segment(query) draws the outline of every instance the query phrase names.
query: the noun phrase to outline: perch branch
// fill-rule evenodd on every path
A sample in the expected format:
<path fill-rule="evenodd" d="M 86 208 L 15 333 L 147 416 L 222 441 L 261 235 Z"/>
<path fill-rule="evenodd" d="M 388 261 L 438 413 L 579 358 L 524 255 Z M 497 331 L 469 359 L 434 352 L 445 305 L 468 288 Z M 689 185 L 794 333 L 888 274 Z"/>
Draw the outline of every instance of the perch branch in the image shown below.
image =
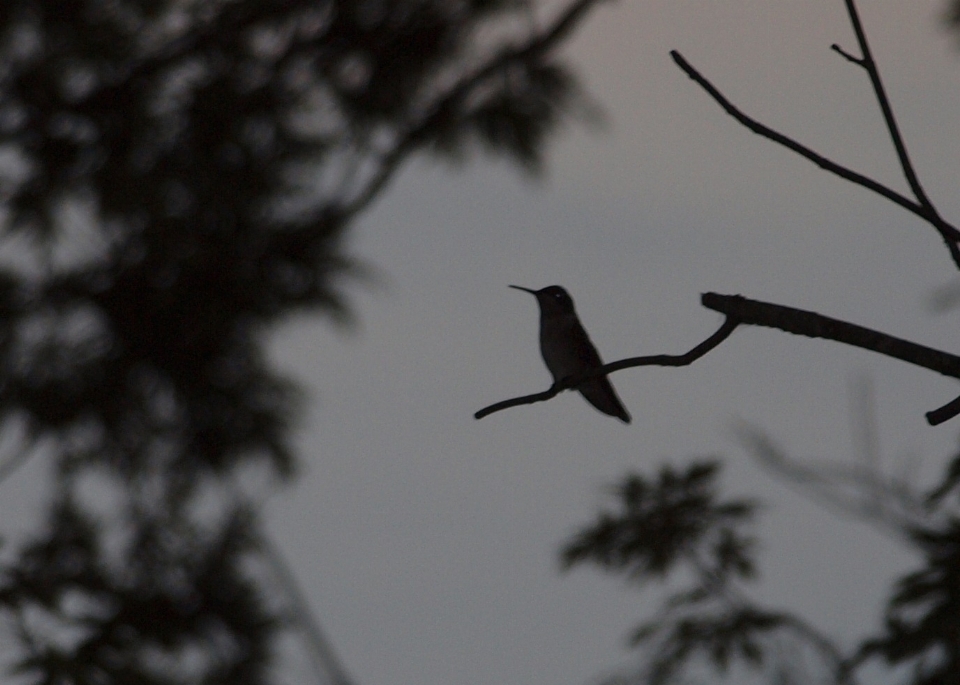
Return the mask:
<path fill-rule="evenodd" d="M 625 368 L 645 366 L 672 366 L 677 367 L 691 364 L 717 346 L 731 334 L 738 324 L 732 317 L 728 317 L 719 329 L 706 339 L 684 354 L 676 355 L 657 355 L 628 358 L 607 364 L 582 374 L 578 374 L 561 380 L 545 391 L 500 401 L 475 413 L 475 418 L 479 420 L 493 413 L 516 406 L 549 400 L 564 390 L 573 388 L 588 379 L 608 374 Z"/>

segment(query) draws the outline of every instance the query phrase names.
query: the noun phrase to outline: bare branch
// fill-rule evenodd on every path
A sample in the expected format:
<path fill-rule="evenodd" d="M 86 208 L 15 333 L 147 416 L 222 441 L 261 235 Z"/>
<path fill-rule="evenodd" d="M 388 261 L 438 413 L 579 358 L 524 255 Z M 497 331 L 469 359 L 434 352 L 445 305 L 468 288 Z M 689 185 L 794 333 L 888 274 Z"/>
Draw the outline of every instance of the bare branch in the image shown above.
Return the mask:
<path fill-rule="evenodd" d="M 888 127 L 892 135 L 896 134 L 895 142 L 904 172 L 917 199 L 913 200 L 870 178 L 838 163 L 818 153 L 812 149 L 748 116 L 735 106 L 709 81 L 690 65 L 678 51 L 674 50 L 670 54 L 680 68 L 709 94 L 725 111 L 750 130 L 789 149 L 814 163 L 819 167 L 851 182 L 866 188 L 884 197 L 930 223 L 941 235 L 956 265 L 960 269 L 960 231 L 940 217 L 924 193 L 911 166 L 890 109 L 877 75 L 874 88 L 879 88 L 877 97 L 884 96 L 881 106 L 885 113 L 889 111 Z M 862 66 L 870 71 L 872 81 L 875 74 L 875 66 L 865 58 Z M 856 62 L 860 61 L 838 49 L 843 54 Z"/>
<path fill-rule="evenodd" d="M 693 80 L 699 85 L 729 114 L 748 129 L 785 147 L 808 159 L 818 166 L 845 179 L 874 191 L 911 212 L 921 215 L 923 208 L 917 203 L 884 185 L 837 163 L 825 157 L 785 135 L 770 128 L 745 114 L 731 103 L 715 86 L 690 65 L 678 51 L 674 50 L 670 54 L 679 67 Z"/>
<path fill-rule="evenodd" d="M 749 299 L 739 295 L 725 295 L 714 293 L 705 293 L 702 297 L 702 302 L 705 307 L 734 318 L 743 324 L 771 327 L 787 332 L 810 337 L 828 339 L 863 348 L 925 368 L 953 378 L 960 378 L 960 357 L 854 324 L 824 316 L 814 312 Z"/>
<path fill-rule="evenodd" d="M 911 162 L 903 139 L 881 80 L 878 68 L 872 56 L 862 24 L 854 0 L 844 0 L 862 55 L 861 64 L 867 71 L 899 160 L 905 177 L 917 200 L 931 216 L 930 222 L 936 224 L 933 220 L 942 221 L 922 187 Z"/>
<path fill-rule="evenodd" d="M 609 363 L 585 373 L 563 379 L 545 391 L 501 401 L 487 407 L 475 413 L 475 418 L 479 420 L 493 413 L 516 406 L 549 400 L 564 390 L 574 388 L 587 379 L 605 375 L 625 368 L 645 366 L 671 366 L 676 367 L 689 365 L 716 347 L 731 334 L 739 323 L 729 315 L 719 329 L 706 339 L 686 353 L 678 355 L 655 355 L 629 358 Z"/>
<path fill-rule="evenodd" d="M 743 324 L 771 327 L 787 332 L 810 337 L 828 339 L 866 349 L 922 367 L 952 378 L 960 378 L 960 357 L 854 324 L 830 318 L 816 313 L 775 304 L 751 300 L 739 295 L 723 295 L 715 293 L 705 293 L 702 297 L 703 305 L 734 319 Z M 927 413 L 926 418 L 931 425 L 937 425 L 960 413 L 960 398 L 939 409 Z"/>

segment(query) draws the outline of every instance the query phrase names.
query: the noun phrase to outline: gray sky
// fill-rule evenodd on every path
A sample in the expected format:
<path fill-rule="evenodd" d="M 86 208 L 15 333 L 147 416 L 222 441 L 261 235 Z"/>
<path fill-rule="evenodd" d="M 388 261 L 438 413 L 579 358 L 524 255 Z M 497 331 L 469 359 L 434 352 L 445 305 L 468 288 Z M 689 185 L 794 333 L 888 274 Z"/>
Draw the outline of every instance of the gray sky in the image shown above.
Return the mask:
<path fill-rule="evenodd" d="M 609 115 L 604 131 L 571 128 L 552 150 L 547 178 L 532 183 L 504 164 L 481 160 L 460 171 L 425 161 L 411 166 L 353 233 L 353 251 L 384 274 L 384 288 L 354 287 L 360 324 L 355 334 L 334 333 L 325 322 L 297 322 L 282 332 L 273 348 L 277 361 L 306 384 L 312 400 L 298 437 L 304 464 L 302 479 L 268 503 L 270 524 L 357 685 L 580 685 L 631 659 L 624 642 L 630 628 L 657 607 L 657 597 L 585 568 L 560 576 L 556 561 L 559 544 L 596 514 L 606 486 L 633 468 L 650 474 L 664 461 L 682 464 L 694 455 L 725 454 L 727 491 L 763 498 L 760 597 L 794 609 L 848 643 L 876 625 L 884 586 L 911 561 L 879 533 L 820 511 L 759 470 L 733 439 L 733 426 L 740 418 L 765 429 L 795 456 L 852 459 L 850 384 L 859 374 L 874 379 L 884 462 L 890 471 L 930 475 L 956 443 L 957 421 L 930 429 L 922 414 L 956 396 L 956 383 L 869 353 L 765 330 L 742 328 L 710 355 L 687 369 L 627 369 L 612 378 L 634 421 L 629 427 L 600 414 L 572 393 L 474 421 L 473 411 L 498 400 L 547 388 L 550 379 L 537 350 L 537 310 L 533 299 L 505 286 L 564 284 L 604 359 L 686 351 L 713 331 L 722 317 L 698 305 L 702 291 L 735 293 L 822 312 L 945 349 L 956 348 L 956 316 L 933 317 L 925 307 L 931 291 L 956 277 L 948 255 L 932 228 L 871 193 L 842 182 L 734 123 L 670 61 L 668 50 L 678 49 L 748 113 L 877 179 L 905 190 L 865 73 L 828 49 L 833 41 L 856 51 L 842 2 L 626 0 L 601 7 L 569 48 L 587 86 Z M 947 218 L 960 218 L 955 188 L 960 150 L 960 51 L 937 22 L 945 0 L 862 2 L 861 10 L 881 71 L 922 179 Z"/>

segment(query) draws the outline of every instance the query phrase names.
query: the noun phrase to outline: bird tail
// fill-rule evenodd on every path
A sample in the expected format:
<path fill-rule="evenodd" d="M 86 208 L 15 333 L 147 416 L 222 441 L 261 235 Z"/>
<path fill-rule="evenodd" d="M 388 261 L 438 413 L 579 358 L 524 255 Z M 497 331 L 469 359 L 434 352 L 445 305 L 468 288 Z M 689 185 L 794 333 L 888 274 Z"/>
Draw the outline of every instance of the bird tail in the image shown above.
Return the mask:
<path fill-rule="evenodd" d="M 628 425 L 631 421 L 630 415 L 616 394 L 609 380 L 605 378 L 593 380 L 577 388 L 586 400 L 598 410 L 608 415 L 616 417 Z"/>

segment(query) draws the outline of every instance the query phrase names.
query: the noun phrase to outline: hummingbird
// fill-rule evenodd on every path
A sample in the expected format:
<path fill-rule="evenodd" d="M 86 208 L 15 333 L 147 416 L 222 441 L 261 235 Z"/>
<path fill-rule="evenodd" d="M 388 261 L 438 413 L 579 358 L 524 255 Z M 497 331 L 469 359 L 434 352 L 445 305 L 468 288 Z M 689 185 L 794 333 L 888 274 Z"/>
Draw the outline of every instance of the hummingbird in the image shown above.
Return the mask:
<path fill-rule="evenodd" d="M 575 311 L 573 300 L 564 288 L 554 284 L 538 291 L 515 285 L 508 286 L 536 296 L 540 310 L 540 348 L 545 364 L 552 375 L 555 383 L 565 378 L 602 366 L 602 362 L 596 349 L 590 340 Z M 599 376 L 584 381 L 575 388 L 592 405 L 601 412 L 615 417 L 629 424 L 631 419 L 606 376 Z"/>

